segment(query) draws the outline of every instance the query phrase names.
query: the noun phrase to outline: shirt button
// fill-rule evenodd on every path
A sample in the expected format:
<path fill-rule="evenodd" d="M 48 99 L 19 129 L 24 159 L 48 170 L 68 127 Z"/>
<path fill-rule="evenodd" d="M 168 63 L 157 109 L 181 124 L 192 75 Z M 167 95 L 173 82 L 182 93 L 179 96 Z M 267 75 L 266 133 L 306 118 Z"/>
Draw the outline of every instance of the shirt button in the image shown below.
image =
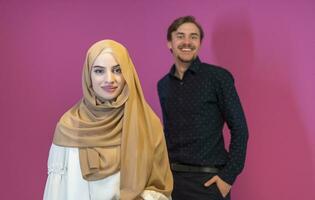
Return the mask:
<path fill-rule="evenodd" d="M 184 83 L 185 82 L 180 82 L 180 85 L 183 85 Z"/>

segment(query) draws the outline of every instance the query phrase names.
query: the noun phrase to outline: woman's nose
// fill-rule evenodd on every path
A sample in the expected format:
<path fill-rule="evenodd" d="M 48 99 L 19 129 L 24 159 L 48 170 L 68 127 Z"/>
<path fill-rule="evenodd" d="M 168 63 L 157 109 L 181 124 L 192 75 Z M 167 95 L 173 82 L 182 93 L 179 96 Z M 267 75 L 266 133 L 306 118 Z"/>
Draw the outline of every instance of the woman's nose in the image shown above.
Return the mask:
<path fill-rule="evenodd" d="M 113 83 L 114 81 L 114 74 L 113 76 L 112 72 L 108 72 L 107 74 L 106 72 L 105 81 L 107 83 Z"/>

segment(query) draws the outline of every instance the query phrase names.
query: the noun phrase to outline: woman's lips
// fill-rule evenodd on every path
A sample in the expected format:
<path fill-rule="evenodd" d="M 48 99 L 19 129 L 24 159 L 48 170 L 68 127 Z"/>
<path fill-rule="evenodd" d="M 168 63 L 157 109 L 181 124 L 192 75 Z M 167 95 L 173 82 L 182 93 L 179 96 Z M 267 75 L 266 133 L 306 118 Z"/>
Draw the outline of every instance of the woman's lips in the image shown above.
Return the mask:
<path fill-rule="evenodd" d="M 101 87 L 107 92 L 109 93 L 116 92 L 114 91 L 118 88 L 115 86 L 103 86 L 105 87 Z"/>

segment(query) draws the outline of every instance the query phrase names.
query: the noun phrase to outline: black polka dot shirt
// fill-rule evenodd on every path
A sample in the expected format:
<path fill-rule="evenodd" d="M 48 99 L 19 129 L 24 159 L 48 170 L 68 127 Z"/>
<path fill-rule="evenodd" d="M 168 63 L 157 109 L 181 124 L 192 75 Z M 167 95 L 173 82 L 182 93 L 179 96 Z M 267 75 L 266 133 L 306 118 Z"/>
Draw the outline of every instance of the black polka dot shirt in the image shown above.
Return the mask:
<path fill-rule="evenodd" d="M 248 136 L 248 130 L 243 110 L 236 90 L 234 84 L 234 80 L 231 74 L 226 70 L 220 67 L 203 63 L 197 58 L 185 72 L 182 81 L 175 76 L 175 65 L 173 65 L 169 73 L 162 78 L 158 83 L 158 90 L 163 116 L 163 121 L 168 150 L 171 163 L 179 163 L 193 165 L 220 167 L 220 171 L 218 175 L 229 184 L 233 184 L 237 176 L 242 170 L 244 166 Z M 225 122 L 230 129 L 231 139 L 228 152 L 224 147 L 223 128 Z"/>

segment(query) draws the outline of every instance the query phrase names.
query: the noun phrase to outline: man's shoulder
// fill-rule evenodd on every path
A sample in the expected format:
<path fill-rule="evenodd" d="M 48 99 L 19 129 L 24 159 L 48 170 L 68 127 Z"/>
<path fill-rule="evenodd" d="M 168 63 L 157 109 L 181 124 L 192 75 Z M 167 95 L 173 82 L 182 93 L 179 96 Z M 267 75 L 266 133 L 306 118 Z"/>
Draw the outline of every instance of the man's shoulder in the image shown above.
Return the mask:
<path fill-rule="evenodd" d="M 221 66 L 216 65 L 207 63 L 201 63 L 200 68 L 202 73 L 210 73 L 211 75 L 218 76 L 232 76 L 232 74 L 225 68 Z"/>
<path fill-rule="evenodd" d="M 200 65 L 202 70 L 215 73 L 221 73 L 225 71 L 229 71 L 227 69 L 221 66 L 207 63 L 202 62 L 204 63 L 200 63 L 202 64 Z"/>
<path fill-rule="evenodd" d="M 169 81 L 169 74 L 164 75 L 158 82 L 157 85 L 158 94 L 161 99 L 164 95 L 165 97 L 165 92 L 168 91 Z"/>
<path fill-rule="evenodd" d="M 167 84 L 167 83 L 169 79 L 169 73 L 165 74 L 158 82 L 158 87 L 160 87 L 166 84 Z"/>

